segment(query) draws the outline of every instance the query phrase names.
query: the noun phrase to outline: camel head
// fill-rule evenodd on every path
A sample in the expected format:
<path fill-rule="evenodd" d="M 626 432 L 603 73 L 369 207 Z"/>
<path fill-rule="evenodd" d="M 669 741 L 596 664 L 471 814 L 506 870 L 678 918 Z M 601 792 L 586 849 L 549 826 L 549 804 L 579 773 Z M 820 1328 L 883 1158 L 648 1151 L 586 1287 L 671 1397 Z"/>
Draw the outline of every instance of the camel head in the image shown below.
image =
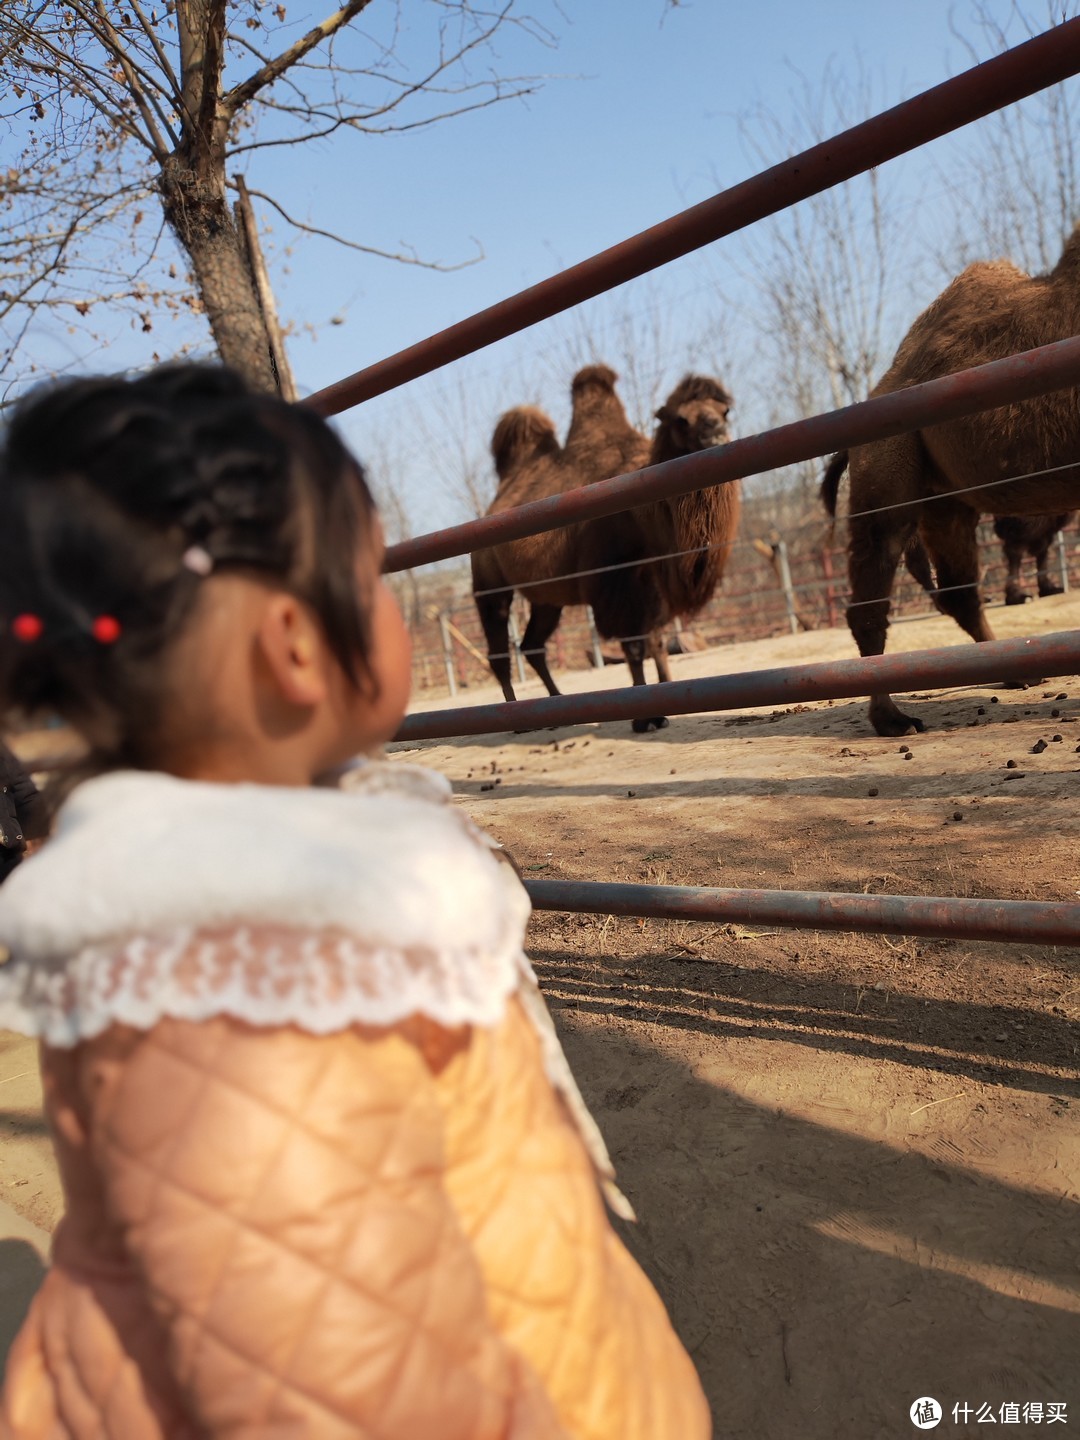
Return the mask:
<path fill-rule="evenodd" d="M 690 453 L 726 443 L 730 438 L 728 417 L 734 403 L 731 394 L 721 382 L 709 377 L 688 374 L 679 384 L 656 414 L 658 425 L 655 440 L 656 449 L 668 459 L 682 453 Z"/>

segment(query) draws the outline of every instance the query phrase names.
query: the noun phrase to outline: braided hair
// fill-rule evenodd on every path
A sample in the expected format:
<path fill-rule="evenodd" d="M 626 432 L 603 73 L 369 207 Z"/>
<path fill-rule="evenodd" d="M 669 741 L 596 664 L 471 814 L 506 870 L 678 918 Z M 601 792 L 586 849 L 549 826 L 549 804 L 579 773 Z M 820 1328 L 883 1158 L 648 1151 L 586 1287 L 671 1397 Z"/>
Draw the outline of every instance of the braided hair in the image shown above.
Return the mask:
<path fill-rule="evenodd" d="M 163 717 L 162 658 L 192 612 L 202 572 L 245 569 L 269 577 L 310 605 L 343 672 L 359 690 L 372 684 L 370 606 L 358 589 L 357 556 L 371 547 L 370 588 L 375 587 L 374 505 L 361 467 L 323 420 L 307 409 L 251 390 L 235 372 L 212 365 L 176 364 L 132 378 L 86 378 L 37 390 L 17 407 L 0 452 L 0 714 L 54 712 L 77 728 L 103 763 L 148 765 Z"/>

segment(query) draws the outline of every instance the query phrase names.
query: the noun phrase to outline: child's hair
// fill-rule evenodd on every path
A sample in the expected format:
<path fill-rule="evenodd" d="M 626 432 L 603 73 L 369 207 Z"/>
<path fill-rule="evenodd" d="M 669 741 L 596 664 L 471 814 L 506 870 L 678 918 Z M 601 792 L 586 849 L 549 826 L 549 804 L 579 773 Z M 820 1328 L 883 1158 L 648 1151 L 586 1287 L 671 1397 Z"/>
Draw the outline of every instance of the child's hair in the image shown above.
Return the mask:
<path fill-rule="evenodd" d="M 272 578 L 312 606 L 340 668 L 357 689 L 370 683 L 370 608 L 357 584 L 375 586 L 374 505 L 361 467 L 321 418 L 308 409 L 251 390 L 235 372 L 211 365 L 176 364 L 137 377 L 79 379 L 37 391 L 15 409 L 0 455 L 0 711 L 55 712 L 81 732 L 99 764 L 147 765 L 163 718 L 162 658 L 192 612 L 202 572 L 247 568 Z M 372 557 L 369 576 L 358 575 L 357 558 L 368 546 Z"/>

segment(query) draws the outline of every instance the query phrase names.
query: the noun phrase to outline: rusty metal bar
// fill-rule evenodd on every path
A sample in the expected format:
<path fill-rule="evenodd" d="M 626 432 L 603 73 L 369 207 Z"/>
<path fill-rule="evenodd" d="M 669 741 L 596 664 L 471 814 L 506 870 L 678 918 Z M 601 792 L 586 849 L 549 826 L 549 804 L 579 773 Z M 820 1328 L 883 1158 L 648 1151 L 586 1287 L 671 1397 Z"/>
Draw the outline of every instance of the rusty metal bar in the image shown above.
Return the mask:
<path fill-rule="evenodd" d="M 818 700 L 861 697 L 877 692 L 1001 683 L 1005 679 L 1029 680 L 1080 672 L 1080 630 L 1053 634 L 836 662 L 826 662 L 530 700 L 445 709 L 407 716 L 394 739 L 403 741 L 529 730 L 589 722 L 676 715 L 761 706 L 784 706 Z"/>
<path fill-rule="evenodd" d="M 740 229 L 1076 73 L 1080 66 L 1080 19 L 1073 19 L 950 79 L 568 269 L 316 393 L 305 402 L 324 415 L 335 414 L 506 337 Z"/>
<path fill-rule="evenodd" d="M 1080 904 L 1061 903 L 772 890 L 677 886 L 533 879 L 523 882 L 535 909 L 585 913 L 651 917 L 675 920 L 706 921 L 843 931 L 903 934 L 928 937 L 1070 946 L 1080 945 Z"/>
<path fill-rule="evenodd" d="M 582 487 L 397 544 L 387 549 L 384 570 L 398 571 L 579 522 L 763 472 L 912 429 L 1030 397 L 1080 382 L 1080 335 L 793 423 L 720 446 Z"/>

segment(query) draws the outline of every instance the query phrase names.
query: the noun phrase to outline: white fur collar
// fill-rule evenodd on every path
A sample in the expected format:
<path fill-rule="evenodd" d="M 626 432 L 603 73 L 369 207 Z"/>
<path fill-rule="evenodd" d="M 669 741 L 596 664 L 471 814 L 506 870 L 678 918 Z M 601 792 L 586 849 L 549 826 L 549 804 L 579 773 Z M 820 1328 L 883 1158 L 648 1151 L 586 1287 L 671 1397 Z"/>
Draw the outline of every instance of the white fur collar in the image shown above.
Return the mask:
<path fill-rule="evenodd" d="M 63 805 L 53 838 L 0 888 L 0 942 L 21 960 L 55 960 L 110 941 L 225 924 L 280 924 L 299 929 L 336 929 L 380 946 L 502 956 L 519 953 L 529 910 L 528 898 L 507 867 L 496 862 L 491 843 L 449 804 L 449 785 L 431 772 L 382 762 L 363 766 L 335 790 L 192 782 L 157 773 L 117 772 L 87 781 Z"/>

